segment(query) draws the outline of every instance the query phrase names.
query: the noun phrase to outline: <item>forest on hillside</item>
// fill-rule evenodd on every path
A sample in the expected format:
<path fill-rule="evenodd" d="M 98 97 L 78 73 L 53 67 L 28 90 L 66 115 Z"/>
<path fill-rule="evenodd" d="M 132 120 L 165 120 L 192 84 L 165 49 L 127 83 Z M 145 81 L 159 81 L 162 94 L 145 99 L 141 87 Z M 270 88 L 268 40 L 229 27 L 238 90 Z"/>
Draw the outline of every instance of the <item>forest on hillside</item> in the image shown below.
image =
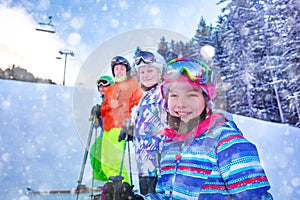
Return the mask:
<path fill-rule="evenodd" d="M 30 72 L 23 68 L 18 66 L 13 65 L 10 67 L 8 67 L 4 70 L 3 71 L 0 67 L 0 79 L 13 80 L 23 81 L 28 82 L 34 82 L 50 84 L 57 84 L 50 79 L 44 79 L 36 77 Z"/>
<path fill-rule="evenodd" d="M 167 41 L 163 36 L 158 46 L 158 52 L 168 60 L 178 56 L 198 58 L 204 61 L 219 74 L 219 93 L 215 106 L 231 113 L 273 122 L 286 123 L 300 127 L 300 59 L 300 2 L 296 0 L 268 0 L 254 1 L 250 0 L 230 1 L 221 0 L 219 4 L 227 3 L 218 19 L 216 26 L 206 24 L 205 18 L 201 18 L 194 36 L 189 42 L 185 43 L 181 41 Z M 201 48 L 208 45 L 214 47 L 215 51 L 215 55 L 211 58 L 206 58 L 202 56 L 200 52 Z"/>

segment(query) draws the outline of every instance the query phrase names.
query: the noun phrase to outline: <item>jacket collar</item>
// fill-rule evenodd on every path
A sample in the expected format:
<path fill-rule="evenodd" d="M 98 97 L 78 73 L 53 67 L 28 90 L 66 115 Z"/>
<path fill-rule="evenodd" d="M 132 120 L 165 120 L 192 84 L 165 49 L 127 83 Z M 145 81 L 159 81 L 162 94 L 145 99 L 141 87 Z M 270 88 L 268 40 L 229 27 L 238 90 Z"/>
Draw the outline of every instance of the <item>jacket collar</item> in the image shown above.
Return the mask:
<path fill-rule="evenodd" d="M 202 121 L 193 129 L 189 132 L 184 134 L 178 132 L 172 128 L 165 128 L 162 133 L 164 135 L 168 137 L 172 140 L 177 141 L 184 141 L 190 138 L 198 137 L 199 136 L 209 129 L 210 129 L 217 123 L 223 122 L 227 121 L 224 117 L 223 115 L 218 113 L 219 114 L 213 114 L 208 117 Z"/>

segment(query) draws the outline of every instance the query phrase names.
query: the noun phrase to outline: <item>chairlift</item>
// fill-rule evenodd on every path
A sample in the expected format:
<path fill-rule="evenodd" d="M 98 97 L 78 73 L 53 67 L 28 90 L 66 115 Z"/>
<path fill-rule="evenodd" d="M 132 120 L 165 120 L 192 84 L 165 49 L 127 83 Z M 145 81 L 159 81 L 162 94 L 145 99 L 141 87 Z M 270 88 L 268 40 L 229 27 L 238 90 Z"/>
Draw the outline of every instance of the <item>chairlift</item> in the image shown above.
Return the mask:
<path fill-rule="evenodd" d="M 47 17 L 49 18 L 49 22 L 47 23 L 40 22 L 36 28 L 37 31 L 41 31 L 50 33 L 54 33 L 56 32 L 56 28 L 52 22 L 52 16 Z"/>

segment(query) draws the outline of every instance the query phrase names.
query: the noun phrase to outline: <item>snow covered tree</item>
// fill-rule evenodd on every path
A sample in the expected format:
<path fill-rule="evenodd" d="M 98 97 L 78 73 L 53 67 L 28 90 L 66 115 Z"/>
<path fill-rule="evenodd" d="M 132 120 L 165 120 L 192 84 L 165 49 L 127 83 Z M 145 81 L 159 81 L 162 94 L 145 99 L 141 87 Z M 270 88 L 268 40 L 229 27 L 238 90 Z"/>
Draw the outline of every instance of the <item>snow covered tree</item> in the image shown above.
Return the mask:
<path fill-rule="evenodd" d="M 226 84 L 230 85 L 227 95 L 228 101 L 227 107 L 229 112 L 239 114 L 271 121 L 286 123 L 289 117 L 289 109 L 296 107 L 294 106 L 288 106 L 287 99 L 290 99 L 290 93 L 299 91 L 299 84 L 293 84 L 299 81 L 299 49 L 297 43 L 299 47 L 299 3 L 293 0 L 279 1 L 278 0 L 252 1 L 245 0 L 241 1 L 231 0 L 223 10 L 222 23 L 218 23 L 219 26 L 223 26 L 223 33 L 218 33 L 218 38 L 223 38 L 222 43 L 218 47 L 215 62 L 220 65 L 222 75 Z"/>
<path fill-rule="evenodd" d="M 163 56 L 165 58 L 167 57 L 168 47 L 168 43 L 165 38 L 166 37 L 162 37 L 160 40 L 160 43 L 158 44 L 158 48 L 157 52 Z"/>
<path fill-rule="evenodd" d="M 195 32 L 194 38 L 193 36 L 192 40 L 193 43 L 190 56 L 192 58 L 202 59 L 200 52 L 201 47 L 208 45 L 213 46 L 212 35 L 213 28 L 212 27 L 207 25 L 205 20 L 202 16 Z"/>
<path fill-rule="evenodd" d="M 299 113 L 300 97 L 299 92 L 300 94 L 300 51 L 299 47 L 300 43 L 300 2 L 295 0 L 286 0 L 282 1 L 275 1 L 273 8 L 278 14 L 276 30 L 278 33 L 278 43 L 281 43 L 277 46 L 281 49 L 281 55 L 280 78 L 284 80 L 284 85 L 279 85 L 279 89 L 280 97 L 283 101 L 283 105 L 282 111 L 284 115 L 284 121 L 295 125 L 300 126 L 300 118 Z"/>
<path fill-rule="evenodd" d="M 259 31 L 263 25 L 260 13 L 258 2 L 254 1 L 242 0 L 244 1 L 231 1 L 224 10 L 225 13 L 224 18 L 225 33 L 221 33 L 222 41 L 223 64 L 222 68 L 224 77 L 224 82 L 229 85 L 227 96 L 227 108 L 229 112 L 254 117 L 255 115 L 253 108 L 253 69 L 254 67 L 253 44 L 259 36 Z"/>
<path fill-rule="evenodd" d="M 277 109 L 281 117 L 275 121 L 285 123 L 289 122 L 290 114 L 290 109 L 295 107 L 288 104 L 295 104 L 294 100 L 290 101 L 291 97 L 295 93 L 299 92 L 299 58 L 300 54 L 298 46 L 299 44 L 299 4 L 292 0 L 288 0 L 284 1 L 266 1 L 265 16 L 265 28 L 264 32 L 265 50 L 265 58 L 261 64 L 265 66 L 265 70 L 268 70 L 270 77 L 269 85 L 274 91 L 277 104 Z M 299 103 L 298 99 L 296 103 Z"/>
<path fill-rule="evenodd" d="M 158 46 L 158 53 L 159 53 L 165 58 L 166 62 L 167 62 L 177 57 L 178 57 L 179 53 L 177 53 L 178 51 L 175 44 L 176 43 L 173 39 L 169 44 L 165 39 L 165 37 L 162 37 L 160 42 Z"/>

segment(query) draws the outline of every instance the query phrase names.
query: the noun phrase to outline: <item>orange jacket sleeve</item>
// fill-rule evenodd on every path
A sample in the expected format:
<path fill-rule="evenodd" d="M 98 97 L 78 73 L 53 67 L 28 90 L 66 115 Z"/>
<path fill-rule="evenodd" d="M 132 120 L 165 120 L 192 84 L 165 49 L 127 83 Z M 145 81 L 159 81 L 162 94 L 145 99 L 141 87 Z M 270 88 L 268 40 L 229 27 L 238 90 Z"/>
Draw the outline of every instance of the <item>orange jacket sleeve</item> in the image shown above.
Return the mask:
<path fill-rule="evenodd" d="M 129 103 L 129 107 L 130 113 L 132 112 L 132 108 L 137 105 L 138 105 L 139 102 L 143 94 L 143 92 L 141 88 L 139 83 L 138 82 L 135 78 L 131 78 L 133 79 L 133 83 L 134 87 L 132 88 L 135 88 L 132 93 Z"/>

